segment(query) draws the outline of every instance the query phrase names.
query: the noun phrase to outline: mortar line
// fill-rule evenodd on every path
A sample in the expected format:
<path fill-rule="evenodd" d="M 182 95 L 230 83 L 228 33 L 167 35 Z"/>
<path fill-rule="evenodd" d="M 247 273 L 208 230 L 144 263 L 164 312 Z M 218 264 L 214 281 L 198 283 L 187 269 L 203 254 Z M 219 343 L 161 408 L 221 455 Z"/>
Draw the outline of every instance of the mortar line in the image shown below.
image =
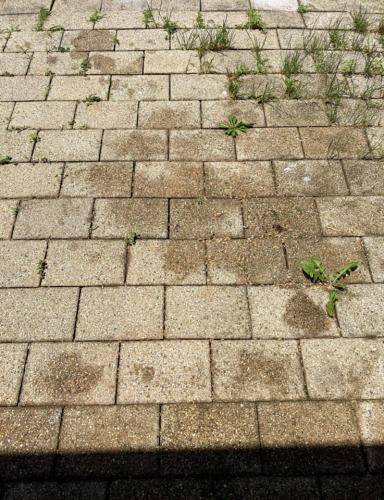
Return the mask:
<path fill-rule="evenodd" d="M 75 316 L 73 328 L 72 342 L 75 342 L 76 340 L 77 330 L 79 314 L 81 297 L 82 293 L 82 287 L 79 287 L 77 300 Z"/>
<path fill-rule="evenodd" d="M 116 369 L 115 386 L 114 405 L 118 404 L 118 395 L 120 368 L 121 348 L 122 343 L 119 340 L 118 345 L 118 352 Z"/>
<path fill-rule="evenodd" d="M 31 348 L 31 343 L 27 343 L 27 349 L 23 367 L 23 370 L 21 378 L 20 385 L 18 393 L 17 401 L 16 406 L 19 406 L 20 404 L 21 397 L 24 381 L 27 364 L 29 356 L 30 346 Z"/>

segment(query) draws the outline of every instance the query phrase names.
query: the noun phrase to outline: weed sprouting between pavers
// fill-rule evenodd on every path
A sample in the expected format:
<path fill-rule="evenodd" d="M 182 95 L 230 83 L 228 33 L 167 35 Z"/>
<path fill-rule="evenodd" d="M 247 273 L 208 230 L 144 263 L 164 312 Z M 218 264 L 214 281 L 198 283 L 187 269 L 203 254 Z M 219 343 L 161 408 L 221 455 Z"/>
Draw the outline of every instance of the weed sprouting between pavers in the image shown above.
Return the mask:
<path fill-rule="evenodd" d="M 224 122 L 219 124 L 219 128 L 225 130 L 225 134 L 232 137 L 237 137 L 240 131 L 244 133 L 248 130 L 247 129 L 252 127 L 252 125 L 247 123 L 245 123 L 237 119 L 234 115 L 230 115 L 227 122 Z"/>
<path fill-rule="evenodd" d="M 341 282 L 342 279 L 350 275 L 354 271 L 358 269 L 358 263 L 354 261 L 349 261 L 341 268 L 332 274 L 328 274 L 320 260 L 316 258 L 310 258 L 312 259 L 302 261 L 301 265 L 304 275 L 314 283 L 320 283 L 326 286 L 328 293 L 328 301 L 326 305 L 326 310 L 329 317 L 334 317 L 335 305 L 339 298 L 338 292 L 346 290 L 347 286 Z"/>

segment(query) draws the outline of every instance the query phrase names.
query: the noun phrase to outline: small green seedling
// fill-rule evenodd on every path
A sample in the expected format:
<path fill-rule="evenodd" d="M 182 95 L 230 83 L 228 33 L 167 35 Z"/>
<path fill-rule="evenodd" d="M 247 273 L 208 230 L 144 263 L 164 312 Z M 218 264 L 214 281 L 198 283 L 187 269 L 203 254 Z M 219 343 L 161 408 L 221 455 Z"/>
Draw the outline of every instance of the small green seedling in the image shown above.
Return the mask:
<path fill-rule="evenodd" d="M 156 26 L 156 24 L 154 16 L 154 12 L 152 7 L 148 5 L 143 11 L 143 21 L 146 28 L 149 28 L 151 25 Z"/>
<path fill-rule="evenodd" d="M 300 4 L 297 10 L 298 13 L 303 14 L 308 12 L 308 7 L 306 5 L 302 4 Z"/>
<path fill-rule="evenodd" d="M 36 130 L 32 132 L 31 132 L 29 136 L 29 140 L 34 144 L 41 141 L 41 139 L 38 134 L 40 133 L 38 132 L 40 131 Z"/>
<path fill-rule="evenodd" d="M 20 210 L 18 206 L 14 207 L 13 208 L 12 206 L 11 211 L 13 214 L 14 215 L 16 216 L 19 212 L 19 210 Z"/>
<path fill-rule="evenodd" d="M 89 18 L 89 22 L 95 24 L 101 20 L 105 17 L 105 14 L 102 14 L 101 11 L 95 11 Z"/>
<path fill-rule="evenodd" d="M 243 122 L 238 120 L 234 115 L 230 115 L 228 118 L 228 122 L 224 122 L 219 124 L 219 128 L 223 129 L 225 130 L 225 134 L 232 137 L 237 137 L 240 131 L 244 133 L 245 133 L 247 129 L 252 127 L 252 125 Z"/>
<path fill-rule="evenodd" d="M 89 57 L 87 56 L 81 61 L 80 66 L 80 74 L 84 76 L 91 67 L 91 65 Z"/>
<path fill-rule="evenodd" d="M 126 238 L 126 241 L 129 246 L 132 246 L 136 244 L 137 239 L 141 238 L 140 237 L 140 235 L 133 231 L 129 231 Z"/>
<path fill-rule="evenodd" d="M 44 23 L 49 16 L 50 15 L 50 11 L 49 8 L 45 7 L 41 7 L 38 13 L 38 19 L 37 23 L 35 27 L 35 31 L 42 31 Z"/>
<path fill-rule="evenodd" d="M 3 165 L 11 163 L 12 159 L 12 157 L 7 155 L 8 156 L 0 157 L 0 165 Z"/>
<path fill-rule="evenodd" d="M 335 305 L 339 298 L 338 291 L 346 290 L 347 286 L 339 281 L 351 274 L 351 272 L 356 271 L 358 267 L 358 263 L 354 261 L 349 261 L 340 269 L 333 274 L 328 274 L 320 260 L 314 258 L 309 259 L 301 262 L 302 269 L 307 278 L 308 278 L 314 283 L 321 283 L 327 286 L 328 292 L 328 301 L 326 305 L 326 311 L 329 317 L 334 317 Z"/>
<path fill-rule="evenodd" d="M 94 94 L 90 94 L 84 98 L 82 102 L 86 103 L 87 107 L 88 106 L 96 102 L 100 102 L 102 99 L 98 96 Z"/>
<path fill-rule="evenodd" d="M 45 260 L 39 260 L 36 265 L 36 269 L 39 276 L 42 280 L 45 276 L 46 270 L 48 266 Z"/>

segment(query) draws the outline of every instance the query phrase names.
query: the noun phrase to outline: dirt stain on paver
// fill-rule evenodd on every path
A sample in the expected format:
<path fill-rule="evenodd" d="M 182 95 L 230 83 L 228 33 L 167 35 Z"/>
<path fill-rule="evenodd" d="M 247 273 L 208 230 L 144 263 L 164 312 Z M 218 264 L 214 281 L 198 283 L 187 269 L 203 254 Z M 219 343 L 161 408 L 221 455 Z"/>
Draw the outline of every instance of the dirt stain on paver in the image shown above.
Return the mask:
<path fill-rule="evenodd" d="M 94 55 L 90 57 L 90 61 L 94 68 L 100 71 L 100 73 L 112 73 L 115 71 L 116 67 L 116 62 L 110 57 L 105 56 L 100 54 L 96 55 Z"/>
<path fill-rule="evenodd" d="M 133 367 L 133 371 L 136 377 L 141 379 L 143 383 L 147 383 L 151 382 L 154 378 L 155 374 L 155 370 L 152 366 L 148 366 L 137 364 L 136 363 Z"/>
<path fill-rule="evenodd" d="M 85 30 L 81 31 L 77 37 L 73 39 L 72 45 L 74 49 L 78 51 L 99 50 L 105 50 L 112 49 L 113 43 L 113 35 L 107 31 L 103 30 Z"/>
<path fill-rule="evenodd" d="M 272 358 L 264 353 L 256 352 L 250 352 L 246 350 L 242 350 L 240 353 L 238 366 L 239 370 L 235 378 L 236 382 L 239 387 L 250 384 L 258 385 L 261 384 L 271 388 L 272 390 L 277 389 L 285 393 L 289 393 L 289 387 L 287 381 L 286 373 L 289 368 L 287 359 L 282 359 Z"/>
<path fill-rule="evenodd" d="M 42 383 L 47 391 L 55 397 L 69 396 L 83 393 L 91 391 L 97 384 L 101 378 L 103 373 L 103 367 L 95 366 L 85 363 L 80 355 L 73 353 L 62 353 L 51 360 L 44 371 L 43 376 L 38 378 Z"/>
<path fill-rule="evenodd" d="M 330 322 L 327 317 L 325 311 L 310 298 L 305 294 L 303 292 L 299 291 L 288 300 L 284 315 L 284 319 L 289 326 L 299 329 L 304 330 L 306 334 L 314 336 L 328 330 L 330 326 Z"/>
<path fill-rule="evenodd" d="M 200 271 L 201 263 L 204 258 L 204 251 L 202 246 L 198 244 L 185 245 L 180 245 L 171 241 L 165 247 L 163 253 L 163 269 L 176 275 L 180 278 L 183 278 L 192 273 Z"/>

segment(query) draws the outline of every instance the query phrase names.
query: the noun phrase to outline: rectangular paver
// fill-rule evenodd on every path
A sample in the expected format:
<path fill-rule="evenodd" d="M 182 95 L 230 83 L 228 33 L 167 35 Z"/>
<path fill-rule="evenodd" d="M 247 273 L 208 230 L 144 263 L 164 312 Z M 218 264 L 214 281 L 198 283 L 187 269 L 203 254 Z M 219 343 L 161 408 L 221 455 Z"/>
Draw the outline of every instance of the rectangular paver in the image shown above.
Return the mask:
<path fill-rule="evenodd" d="M 0 287 L 34 287 L 39 285 L 40 277 L 36 266 L 38 262 L 44 259 L 46 245 L 46 241 L 0 241 Z"/>
<path fill-rule="evenodd" d="M 246 292 L 244 287 L 181 287 L 168 287 L 166 291 L 166 309 L 165 338 L 247 338 L 251 337 L 250 322 Z"/>
<path fill-rule="evenodd" d="M 165 75 L 134 75 L 130 76 L 113 76 L 110 91 L 110 99 L 114 101 L 129 100 L 165 100 L 169 98 L 169 76 Z"/>
<path fill-rule="evenodd" d="M 72 198 L 70 199 L 32 200 L 23 201 L 20 206 L 13 234 L 13 239 L 72 238 L 84 238 L 88 237 L 92 207 L 92 203 L 91 199 L 79 198 Z"/>
<path fill-rule="evenodd" d="M 271 283 L 282 280 L 286 273 L 286 269 L 283 248 L 280 242 L 272 239 L 259 240 L 253 239 L 220 239 L 207 242 L 207 261 L 208 283 L 213 284 L 236 284 L 259 283 L 264 284 Z"/>
<path fill-rule="evenodd" d="M 240 206 L 239 202 L 234 200 L 206 199 L 196 199 L 194 200 L 171 200 L 170 211 L 170 234 L 171 238 L 182 239 L 195 239 L 217 237 L 241 237 L 243 234 L 243 226 Z"/>
<path fill-rule="evenodd" d="M 178 129 L 176 128 L 189 129 L 200 128 L 200 102 L 196 100 L 194 101 L 144 101 L 140 103 L 138 124 L 139 128 L 152 129 Z"/>
<path fill-rule="evenodd" d="M 63 168 L 63 164 L 57 163 L 21 163 L 15 164 L 2 165 L 0 169 L 0 198 L 20 198 L 53 196 L 57 196 L 60 188 L 61 175 Z"/>
<path fill-rule="evenodd" d="M 358 339 L 312 339 L 302 341 L 302 350 L 308 388 L 310 397 L 317 399 L 348 399 L 378 399 L 383 398 L 384 390 L 384 379 L 382 375 L 384 358 L 384 345 L 382 340 Z"/>
<path fill-rule="evenodd" d="M 126 340 L 149 339 L 158 339 L 163 337 L 163 311 L 164 293 L 162 287 L 141 287 L 134 287 L 86 288 L 82 290 L 79 308 L 76 332 L 76 340 Z"/>
<path fill-rule="evenodd" d="M 93 129 L 113 129 L 118 128 L 122 129 L 129 128 L 135 128 L 137 119 L 137 103 L 133 101 L 126 102 L 123 104 L 119 102 L 105 101 L 99 101 L 101 102 L 96 102 L 91 105 L 80 103 L 77 108 L 76 113 L 75 123 L 74 127 L 77 128 L 85 127 Z"/>
<path fill-rule="evenodd" d="M 200 162 L 137 162 L 135 166 L 134 185 L 134 196 L 170 198 L 196 197 L 202 196 L 204 180 L 203 171 L 203 164 Z"/>
<path fill-rule="evenodd" d="M 131 193 L 132 174 L 133 166 L 131 162 L 82 162 L 78 163 L 66 163 L 61 190 L 61 196 L 69 196 L 112 197 L 129 197 Z"/>
<path fill-rule="evenodd" d="M 293 341 L 255 340 L 226 340 L 224 341 L 213 341 L 212 346 L 212 358 L 213 392 L 215 398 L 228 401 L 233 400 L 253 401 L 260 400 L 289 399 L 304 398 L 304 383 L 297 342 Z"/>
<path fill-rule="evenodd" d="M 224 134 L 222 131 L 210 130 L 193 130 L 191 131 L 170 131 L 170 138 L 169 152 L 171 160 L 220 161 L 218 160 L 235 160 L 235 155 L 233 139 Z"/>
<path fill-rule="evenodd" d="M 131 232 L 135 233 L 143 238 L 166 238 L 168 231 L 168 205 L 166 200 L 139 198 L 132 199 L 101 199 L 96 201 L 94 209 L 95 213 L 93 225 L 94 229 L 92 233 L 93 237 L 98 238 L 125 238 Z"/>
<path fill-rule="evenodd" d="M 155 403 L 160 402 L 164 403 L 189 402 L 200 402 L 209 401 L 211 397 L 209 362 L 209 345 L 207 341 L 148 341 L 124 343 L 121 348 L 119 374 L 118 403 Z"/>
<path fill-rule="evenodd" d="M 36 146 L 33 156 L 35 160 L 62 161 L 97 161 L 99 158 L 99 154 L 101 142 L 101 130 L 65 130 L 61 131 L 51 130 L 39 132 L 40 139 Z"/>
<path fill-rule="evenodd" d="M 136 406 L 115 406 L 103 407 L 99 406 L 67 408 L 64 410 L 59 449 L 66 452 L 84 452 L 105 451 L 152 450 L 158 447 L 159 408 L 154 405 L 138 405 Z M 109 431 L 100 433 L 100 426 Z"/>
<path fill-rule="evenodd" d="M 348 402 L 308 402 L 266 403 L 258 405 L 261 446 L 266 450 L 263 454 L 265 467 L 268 473 L 317 473 L 333 473 L 335 469 L 339 472 L 361 472 L 363 468 L 363 460 L 359 445 L 359 436 L 353 406 Z"/>
<path fill-rule="evenodd" d="M 47 272 L 44 281 L 44 285 L 49 286 L 73 286 L 115 284 L 122 284 L 124 279 L 124 271 L 125 245 L 123 241 L 100 241 L 74 240 L 66 241 L 50 241 L 47 257 Z"/>
<path fill-rule="evenodd" d="M 370 197 L 330 198 L 318 199 L 318 206 L 323 232 L 326 236 L 349 236 L 380 235 L 384 234 L 384 197 Z"/>
<path fill-rule="evenodd" d="M 157 131 L 153 130 L 106 130 L 103 137 L 103 141 L 101 155 L 101 160 L 163 160 L 167 159 L 167 134 L 165 130 L 161 130 Z"/>
<path fill-rule="evenodd" d="M 17 208 L 17 200 L 0 200 L 0 239 L 9 239 L 11 236 L 15 217 Z"/>
<path fill-rule="evenodd" d="M 284 128 L 261 128 L 249 130 L 247 134 L 243 134 L 236 139 L 237 158 L 240 160 L 257 160 L 280 159 L 299 159 L 303 157 L 300 140 L 297 129 L 288 127 Z"/>
<path fill-rule="evenodd" d="M 76 288 L 39 288 L 35 289 L 0 289 L 0 314 L 2 319 L 0 323 L 0 340 L 10 342 L 52 341 L 69 340 L 73 339 L 78 299 L 78 292 Z"/>
<path fill-rule="evenodd" d="M 53 343 L 36 343 L 31 345 L 25 372 L 21 396 L 21 404 L 26 405 L 49 404 L 53 405 L 72 404 L 113 404 L 115 397 L 115 391 L 118 347 L 117 343 Z"/>
<path fill-rule="evenodd" d="M 325 306 L 327 299 L 327 295 L 323 290 L 315 289 L 310 290 L 285 288 L 273 286 L 266 287 L 249 287 L 248 292 L 252 322 L 253 338 L 283 338 L 322 337 L 338 337 L 339 333 L 335 322 L 327 316 Z"/>
<path fill-rule="evenodd" d="M 364 238 L 364 244 L 367 251 L 368 258 L 370 267 L 372 272 L 373 281 L 378 282 L 384 282 L 384 252 L 383 250 L 384 238 Z"/>
<path fill-rule="evenodd" d="M 75 102 L 50 102 L 42 101 L 40 102 L 22 102 L 16 103 L 12 116 L 10 127 L 26 127 L 38 129 L 53 129 L 70 128 L 70 123 L 74 117 L 75 107 Z"/>
<path fill-rule="evenodd" d="M 379 284 L 372 285 L 354 285 L 348 288 L 348 293 L 337 303 L 337 313 L 338 319 L 343 336 L 354 337 L 367 337 L 384 336 L 384 312 L 382 306 L 384 299 L 384 286 Z"/>
<path fill-rule="evenodd" d="M 274 182 L 272 168 L 269 162 L 261 162 L 205 162 L 204 166 L 205 176 L 205 192 L 207 197 L 218 198 L 226 197 L 233 198 L 251 198 L 261 196 L 272 196 L 275 192 Z"/>
<path fill-rule="evenodd" d="M 259 444 L 256 409 L 255 405 L 251 403 L 199 403 L 193 404 L 163 405 L 161 416 L 161 440 L 162 448 L 172 451 L 170 456 L 165 455 L 162 461 L 162 467 L 168 472 L 187 472 L 191 470 L 204 472 L 208 471 L 221 472 L 233 471 L 240 472 L 260 472 L 260 462 L 255 457 Z M 177 461 L 173 459 L 172 452 L 179 449 L 190 450 L 191 454 L 184 457 Z M 226 457 L 220 455 L 216 450 L 225 450 Z M 204 453 L 198 452 L 203 449 Z"/>
<path fill-rule="evenodd" d="M 205 271 L 205 252 L 204 243 L 197 241 L 154 240 L 142 241 L 138 240 L 135 245 L 129 247 L 127 270 L 127 284 L 133 284 L 140 285 L 145 284 L 149 285 L 170 284 L 205 284 L 206 280 Z"/>
<path fill-rule="evenodd" d="M 5 406 L 8 405 L 16 405 L 18 401 L 18 397 L 23 374 L 24 364 L 27 352 L 27 344 L 0 344 L 0 364 L 1 368 L 0 383 L 0 404 Z"/>

